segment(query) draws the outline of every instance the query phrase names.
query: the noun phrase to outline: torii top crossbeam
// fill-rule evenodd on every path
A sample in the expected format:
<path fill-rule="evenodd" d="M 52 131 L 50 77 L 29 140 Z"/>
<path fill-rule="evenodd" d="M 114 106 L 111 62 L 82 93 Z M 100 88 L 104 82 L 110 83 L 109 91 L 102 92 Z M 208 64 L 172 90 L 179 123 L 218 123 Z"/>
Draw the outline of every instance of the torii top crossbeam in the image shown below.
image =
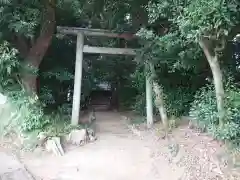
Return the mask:
<path fill-rule="evenodd" d="M 95 29 L 91 29 L 75 27 L 66 27 L 58 26 L 57 29 L 58 32 L 64 34 L 78 35 L 81 34 L 85 36 L 98 36 L 116 38 L 123 38 L 127 40 L 131 40 L 132 39 L 137 37 L 135 36 L 137 35 L 126 32 L 122 33 L 118 33 L 111 31 L 107 30 Z M 110 54 L 129 55 L 136 55 L 135 49 L 125 48 L 115 48 L 101 47 L 97 47 L 85 45 L 83 47 L 83 52 L 86 53 L 91 53 Z"/>
<path fill-rule="evenodd" d="M 57 26 L 57 30 L 59 33 L 66 34 L 71 34 L 76 35 L 80 33 L 82 33 L 87 36 L 102 36 L 116 38 L 123 38 L 129 40 L 137 37 L 135 36 L 137 35 L 128 32 L 118 33 L 117 33 L 113 31 L 98 29 L 92 29 L 76 27 L 69 27 Z"/>

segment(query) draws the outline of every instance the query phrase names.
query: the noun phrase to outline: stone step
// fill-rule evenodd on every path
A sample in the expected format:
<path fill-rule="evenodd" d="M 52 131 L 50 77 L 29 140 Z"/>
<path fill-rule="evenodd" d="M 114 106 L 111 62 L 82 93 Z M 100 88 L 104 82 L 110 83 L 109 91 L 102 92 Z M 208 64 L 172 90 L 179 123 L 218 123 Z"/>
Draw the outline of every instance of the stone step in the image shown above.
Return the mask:
<path fill-rule="evenodd" d="M 92 105 L 92 107 L 93 107 L 95 111 L 103 111 L 108 110 L 110 106 L 105 104 L 101 105 Z"/>

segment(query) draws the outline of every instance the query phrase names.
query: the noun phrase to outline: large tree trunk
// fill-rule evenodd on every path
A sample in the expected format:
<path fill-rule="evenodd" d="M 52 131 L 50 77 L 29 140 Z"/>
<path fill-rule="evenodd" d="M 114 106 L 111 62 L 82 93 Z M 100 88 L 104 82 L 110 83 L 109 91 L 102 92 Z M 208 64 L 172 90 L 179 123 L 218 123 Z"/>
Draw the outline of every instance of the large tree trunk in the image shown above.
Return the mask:
<path fill-rule="evenodd" d="M 163 95 L 163 91 L 161 87 L 157 82 L 155 79 L 156 74 L 154 66 L 152 63 L 148 63 L 150 64 L 151 78 L 153 85 L 153 91 L 155 94 L 155 104 L 158 109 L 165 131 L 166 135 L 165 133 L 166 136 L 168 133 L 169 126 L 168 125 L 168 119 L 167 112 L 165 107 Z"/>
<path fill-rule="evenodd" d="M 148 13 L 146 9 L 147 8 L 143 8 L 148 4 L 148 1 L 146 0 L 144 0 L 140 2 L 136 1 L 132 1 L 131 3 L 131 7 L 133 8 L 130 9 L 132 21 L 132 27 L 135 29 L 132 29 L 136 32 L 142 27 L 146 26 L 148 23 Z"/>
<path fill-rule="evenodd" d="M 153 90 L 155 94 L 156 97 L 155 101 L 156 107 L 157 107 L 160 114 L 161 119 L 163 124 L 166 131 L 167 133 L 168 129 L 168 121 L 167 112 L 164 104 L 163 95 L 163 91 L 161 87 L 160 87 L 156 81 L 153 81 Z"/>
<path fill-rule="evenodd" d="M 217 54 L 214 51 L 214 49 L 211 49 L 211 42 L 208 41 L 210 40 L 200 40 L 199 43 L 200 46 L 203 50 L 211 69 L 213 77 L 215 89 L 217 103 L 217 107 L 219 118 L 219 122 L 220 128 L 224 123 L 225 116 L 224 97 L 224 89 L 222 77 L 222 71 L 221 71 L 219 63 Z"/>
<path fill-rule="evenodd" d="M 29 93 L 36 93 L 37 91 L 37 85 L 36 83 L 39 66 L 51 42 L 55 29 L 55 5 L 48 1 L 45 4 L 45 8 L 43 14 L 43 20 L 40 34 L 36 41 L 31 47 L 28 52 L 25 56 L 24 66 L 27 67 L 33 68 L 34 72 L 30 72 L 25 69 L 23 69 L 22 75 L 22 79 L 24 86 Z"/>

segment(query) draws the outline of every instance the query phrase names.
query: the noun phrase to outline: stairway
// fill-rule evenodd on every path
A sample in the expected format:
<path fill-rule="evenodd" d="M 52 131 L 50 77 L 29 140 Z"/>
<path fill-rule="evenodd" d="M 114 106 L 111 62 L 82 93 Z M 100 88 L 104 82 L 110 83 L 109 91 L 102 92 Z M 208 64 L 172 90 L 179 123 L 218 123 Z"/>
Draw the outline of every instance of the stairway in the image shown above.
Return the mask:
<path fill-rule="evenodd" d="M 95 100 L 94 99 L 91 103 L 91 105 L 95 110 L 96 111 L 105 111 L 110 109 L 110 99 L 103 98 L 99 98 Z"/>
<path fill-rule="evenodd" d="M 97 111 L 105 111 L 110 109 L 111 107 L 111 92 L 105 91 L 99 91 L 94 93 L 91 97 L 90 103 L 93 108 Z"/>

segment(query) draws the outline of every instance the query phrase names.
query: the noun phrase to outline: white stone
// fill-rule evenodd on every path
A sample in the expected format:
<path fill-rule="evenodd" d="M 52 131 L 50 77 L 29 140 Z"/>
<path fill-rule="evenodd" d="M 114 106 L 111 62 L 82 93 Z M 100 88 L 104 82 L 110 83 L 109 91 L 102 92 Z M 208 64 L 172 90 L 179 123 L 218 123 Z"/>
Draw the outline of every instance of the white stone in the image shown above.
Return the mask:
<path fill-rule="evenodd" d="M 37 137 L 39 140 L 43 140 L 47 138 L 48 136 L 49 135 L 45 132 L 40 132 Z"/>
<path fill-rule="evenodd" d="M 1 93 L 0 94 L 0 105 L 2 105 L 6 104 L 7 100 L 7 97 L 5 96 Z"/>
<path fill-rule="evenodd" d="M 86 129 L 83 129 L 79 130 L 72 130 L 69 135 L 68 141 L 71 143 L 75 145 L 84 145 L 87 141 L 87 133 Z"/>
<path fill-rule="evenodd" d="M 42 146 L 47 142 L 48 138 L 48 134 L 45 132 L 40 132 L 37 137 L 38 141 L 38 145 Z"/>
<path fill-rule="evenodd" d="M 63 156 L 64 154 L 64 152 L 62 146 L 60 142 L 60 138 L 58 137 L 54 137 L 52 138 L 47 140 L 45 146 L 45 147 L 48 152 L 52 152 L 56 155 L 59 156 Z"/>

